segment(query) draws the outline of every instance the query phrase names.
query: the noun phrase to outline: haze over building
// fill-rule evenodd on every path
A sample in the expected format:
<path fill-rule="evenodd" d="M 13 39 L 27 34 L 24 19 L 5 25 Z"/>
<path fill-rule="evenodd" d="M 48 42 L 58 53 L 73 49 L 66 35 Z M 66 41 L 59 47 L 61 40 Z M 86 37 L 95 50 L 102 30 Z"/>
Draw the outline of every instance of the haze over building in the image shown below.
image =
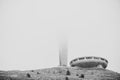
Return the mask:
<path fill-rule="evenodd" d="M 59 61 L 58 55 L 59 52 L 58 43 L 56 39 L 57 32 L 59 32 L 63 30 L 68 34 L 69 42 L 69 46 L 68 44 L 69 49 L 68 62 L 78 57 L 91 56 L 103 57 L 109 61 L 109 65 L 108 65 L 107 69 L 113 70 L 117 72 L 120 72 L 120 64 L 118 64 L 120 60 L 120 45 L 120 1 L 118 0 L 63 0 L 10 0 L 0 0 L 0 55 L 0 69 L 5 70 L 28 70 L 35 69 L 52 67 L 58 65 Z M 38 60 L 39 62 L 41 64 L 38 64 Z M 46 63 L 48 64 L 43 64 Z"/>

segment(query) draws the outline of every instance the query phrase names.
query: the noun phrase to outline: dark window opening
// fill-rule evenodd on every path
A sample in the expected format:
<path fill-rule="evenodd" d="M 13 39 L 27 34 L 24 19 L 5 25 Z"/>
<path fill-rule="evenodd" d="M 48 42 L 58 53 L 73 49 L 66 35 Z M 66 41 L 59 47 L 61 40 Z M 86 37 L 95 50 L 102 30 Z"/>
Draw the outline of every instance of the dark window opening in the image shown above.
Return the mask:
<path fill-rule="evenodd" d="M 102 58 L 101 58 L 101 60 L 106 60 Z"/>
<path fill-rule="evenodd" d="M 92 57 L 86 57 L 86 59 L 92 59 Z"/>
<path fill-rule="evenodd" d="M 81 60 L 85 58 L 83 57 L 84 58 L 79 58 L 79 60 Z"/>
<path fill-rule="evenodd" d="M 105 61 L 108 63 L 108 61 L 106 59 Z"/>
<path fill-rule="evenodd" d="M 98 57 L 94 57 L 94 59 L 100 59 Z"/>
<path fill-rule="evenodd" d="M 77 59 L 74 59 L 74 61 L 77 61 Z"/>

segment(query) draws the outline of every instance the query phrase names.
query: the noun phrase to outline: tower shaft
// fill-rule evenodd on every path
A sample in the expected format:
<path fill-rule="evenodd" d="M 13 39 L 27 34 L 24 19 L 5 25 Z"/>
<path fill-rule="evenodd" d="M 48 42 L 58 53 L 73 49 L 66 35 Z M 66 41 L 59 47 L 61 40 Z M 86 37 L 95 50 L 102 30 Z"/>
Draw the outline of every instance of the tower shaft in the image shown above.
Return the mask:
<path fill-rule="evenodd" d="M 62 66 L 67 66 L 67 51 L 68 53 L 67 46 L 66 45 L 62 45 L 59 49 L 59 62 L 60 60 L 59 65 Z"/>

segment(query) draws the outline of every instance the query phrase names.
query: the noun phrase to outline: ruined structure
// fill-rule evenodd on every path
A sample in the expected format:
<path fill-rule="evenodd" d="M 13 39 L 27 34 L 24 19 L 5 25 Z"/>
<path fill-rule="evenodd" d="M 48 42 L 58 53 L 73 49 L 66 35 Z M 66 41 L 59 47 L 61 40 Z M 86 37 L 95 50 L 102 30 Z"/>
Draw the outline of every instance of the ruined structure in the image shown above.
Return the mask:
<path fill-rule="evenodd" d="M 94 67 L 99 68 L 106 68 L 107 67 L 108 61 L 106 59 L 99 57 L 90 56 L 86 57 L 83 57 L 77 58 L 71 61 L 70 63 L 71 67 L 75 67 L 88 68 L 96 68 Z"/>

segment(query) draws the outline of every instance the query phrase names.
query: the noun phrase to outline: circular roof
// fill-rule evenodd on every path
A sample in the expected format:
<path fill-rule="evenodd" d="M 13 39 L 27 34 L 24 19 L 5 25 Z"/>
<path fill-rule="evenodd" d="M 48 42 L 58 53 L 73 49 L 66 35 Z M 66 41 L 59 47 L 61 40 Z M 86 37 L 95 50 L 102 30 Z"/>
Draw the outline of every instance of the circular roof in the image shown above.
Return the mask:
<path fill-rule="evenodd" d="M 73 68 L 75 66 L 85 68 L 89 68 L 101 66 L 102 68 L 106 68 L 108 63 L 108 61 L 104 58 L 91 56 L 87 56 L 89 57 L 82 57 L 74 59 L 70 62 L 70 64 Z"/>

